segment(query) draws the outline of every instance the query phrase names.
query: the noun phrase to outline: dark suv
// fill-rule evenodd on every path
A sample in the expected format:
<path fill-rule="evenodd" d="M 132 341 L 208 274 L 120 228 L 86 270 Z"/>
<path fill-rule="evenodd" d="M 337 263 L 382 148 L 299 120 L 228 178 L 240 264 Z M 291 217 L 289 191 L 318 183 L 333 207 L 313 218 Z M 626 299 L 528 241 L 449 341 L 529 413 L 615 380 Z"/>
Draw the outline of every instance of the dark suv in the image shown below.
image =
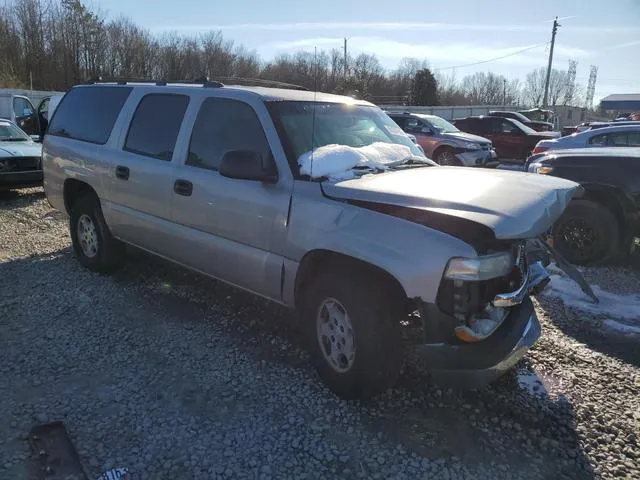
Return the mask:
<path fill-rule="evenodd" d="M 463 131 L 488 138 L 492 143 L 501 162 L 523 163 L 531 153 L 538 141 L 559 137 L 558 132 L 537 132 L 516 120 L 506 118 L 490 116 L 479 116 L 458 119 L 453 122 L 456 127 Z"/>
<path fill-rule="evenodd" d="M 617 254 L 630 251 L 640 233 L 640 148 L 603 147 L 597 148 L 549 151 L 531 157 L 528 162 L 528 172 L 564 178 L 580 183 L 586 193 L 581 198 L 573 199 L 553 228 L 551 237 L 556 248 L 570 261 L 577 264 L 588 264 L 603 261 Z"/>
<path fill-rule="evenodd" d="M 538 132 L 543 131 L 553 131 L 554 127 L 552 123 L 544 121 L 531 120 L 523 114 L 519 112 L 511 111 L 490 111 L 487 115 L 492 116 L 506 118 L 510 118 L 516 120 Z"/>

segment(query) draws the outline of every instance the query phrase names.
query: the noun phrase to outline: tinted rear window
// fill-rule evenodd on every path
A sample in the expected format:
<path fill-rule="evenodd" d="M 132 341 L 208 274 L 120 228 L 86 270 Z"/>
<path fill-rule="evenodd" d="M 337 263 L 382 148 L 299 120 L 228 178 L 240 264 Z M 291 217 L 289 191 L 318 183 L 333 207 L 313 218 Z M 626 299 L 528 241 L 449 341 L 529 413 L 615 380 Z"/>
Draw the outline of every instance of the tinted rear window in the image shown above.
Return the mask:
<path fill-rule="evenodd" d="M 119 113 L 131 91 L 131 87 L 102 86 L 98 87 L 87 87 L 75 88 L 67 93 L 56 110 L 48 130 L 49 135 L 61 136 L 98 144 L 103 144 L 107 142 Z"/>
<path fill-rule="evenodd" d="M 189 97 L 184 95 L 166 94 L 148 94 L 142 98 L 137 108 L 130 125 L 124 149 L 135 153 L 169 161 L 172 159 L 173 153 L 182 121 L 189 102 Z"/>

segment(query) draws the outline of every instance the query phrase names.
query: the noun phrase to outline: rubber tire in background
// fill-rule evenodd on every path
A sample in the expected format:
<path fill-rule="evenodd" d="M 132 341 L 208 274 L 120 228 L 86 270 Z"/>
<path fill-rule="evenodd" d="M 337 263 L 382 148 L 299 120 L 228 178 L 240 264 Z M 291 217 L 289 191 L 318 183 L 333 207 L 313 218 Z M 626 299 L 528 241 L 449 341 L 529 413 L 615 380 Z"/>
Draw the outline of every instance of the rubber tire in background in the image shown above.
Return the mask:
<path fill-rule="evenodd" d="M 603 262 L 612 257 L 617 251 L 619 244 L 619 223 L 611 211 L 601 204 L 588 200 L 577 199 L 572 201 L 554 225 L 551 233 L 554 247 L 571 263 L 579 265 L 586 265 Z M 577 220 L 584 222 L 592 228 L 595 234 L 594 247 L 591 252 L 586 252 L 579 254 L 574 250 L 567 247 L 561 235 L 562 229 L 571 222 Z"/>
<path fill-rule="evenodd" d="M 70 233 L 75 254 L 82 265 L 91 270 L 96 272 L 107 273 L 116 269 L 121 266 L 124 260 L 125 250 L 124 244 L 113 237 L 104 219 L 99 200 L 95 195 L 90 194 L 82 197 L 75 202 L 71 208 L 70 221 Z M 83 251 L 78 238 L 78 220 L 83 214 L 87 215 L 93 222 L 97 233 L 98 243 L 98 249 L 97 254 L 93 257 L 88 257 Z"/>
<path fill-rule="evenodd" d="M 366 399 L 393 386 L 398 378 L 404 358 L 400 329 L 400 318 L 385 288 L 370 277 L 345 270 L 321 273 L 309 281 L 305 288 L 301 305 L 301 312 L 308 334 L 309 348 L 312 361 L 321 379 L 335 394 L 344 399 Z M 344 373 L 336 372 L 325 358 L 316 333 L 316 318 L 322 302 L 328 298 L 334 298 L 344 306 L 351 321 L 355 342 L 355 356 L 352 367 Z"/>
<path fill-rule="evenodd" d="M 434 161 L 440 165 L 447 166 L 462 166 L 461 162 L 456 158 L 454 149 L 445 146 L 437 149 L 434 153 Z M 444 160 L 440 158 L 444 153 L 450 153 L 452 157 L 447 163 L 442 163 Z"/>

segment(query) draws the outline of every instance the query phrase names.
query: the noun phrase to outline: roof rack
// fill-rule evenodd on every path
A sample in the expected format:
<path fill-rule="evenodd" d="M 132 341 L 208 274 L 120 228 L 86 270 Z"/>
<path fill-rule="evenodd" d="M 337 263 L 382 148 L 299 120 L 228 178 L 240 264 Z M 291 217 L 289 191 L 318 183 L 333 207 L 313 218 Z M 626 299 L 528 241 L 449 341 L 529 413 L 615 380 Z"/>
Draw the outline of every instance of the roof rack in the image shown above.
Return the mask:
<path fill-rule="evenodd" d="M 243 77 L 236 77 L 232 76 L 230 77 L 216 77 L 217 79 L 225 82 L 229 85 L 233 82 L 239 85 L 248 86 L 261 86 L 277 88 L 284 88 L 298 90 L 309 91 L 309 89 L 303 86 L 282 82 L 272 80 Z"/>
<path fill-rule="evenodd" d="M 171 84 L 180 84 L 201 85 L 206 88 L 219 88 L 224 87 L 224 84 L 213 80 L 210 80 L 206 77 L 202 77 L 192 80 L 175 80 L 177 81 L 160 80 L 144 79 L 125 77 L 114 77 L 110 78 L 94 77 L 85 82 L 85 84 L 109 84 L 126 85 L 130 83 L 137 83 L 154 84 L 157 86 L 165 86 Z"/>

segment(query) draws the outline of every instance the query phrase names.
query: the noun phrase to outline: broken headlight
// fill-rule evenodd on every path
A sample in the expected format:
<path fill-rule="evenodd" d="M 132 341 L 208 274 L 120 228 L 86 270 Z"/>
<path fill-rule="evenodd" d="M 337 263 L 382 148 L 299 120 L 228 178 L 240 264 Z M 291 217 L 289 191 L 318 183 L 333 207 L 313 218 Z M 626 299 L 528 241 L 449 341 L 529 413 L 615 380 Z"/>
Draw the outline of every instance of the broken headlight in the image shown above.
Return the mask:
<path fill-rule="evenodd" d="M 510 272 L 514 265 L 514 257 L 508 252 L 501 253 L 471 258 L 452 258 L 449 262 L 445 271 L 444 278 L 452 280 L 475 281 L 481 281 L 504 276 Z"/>

